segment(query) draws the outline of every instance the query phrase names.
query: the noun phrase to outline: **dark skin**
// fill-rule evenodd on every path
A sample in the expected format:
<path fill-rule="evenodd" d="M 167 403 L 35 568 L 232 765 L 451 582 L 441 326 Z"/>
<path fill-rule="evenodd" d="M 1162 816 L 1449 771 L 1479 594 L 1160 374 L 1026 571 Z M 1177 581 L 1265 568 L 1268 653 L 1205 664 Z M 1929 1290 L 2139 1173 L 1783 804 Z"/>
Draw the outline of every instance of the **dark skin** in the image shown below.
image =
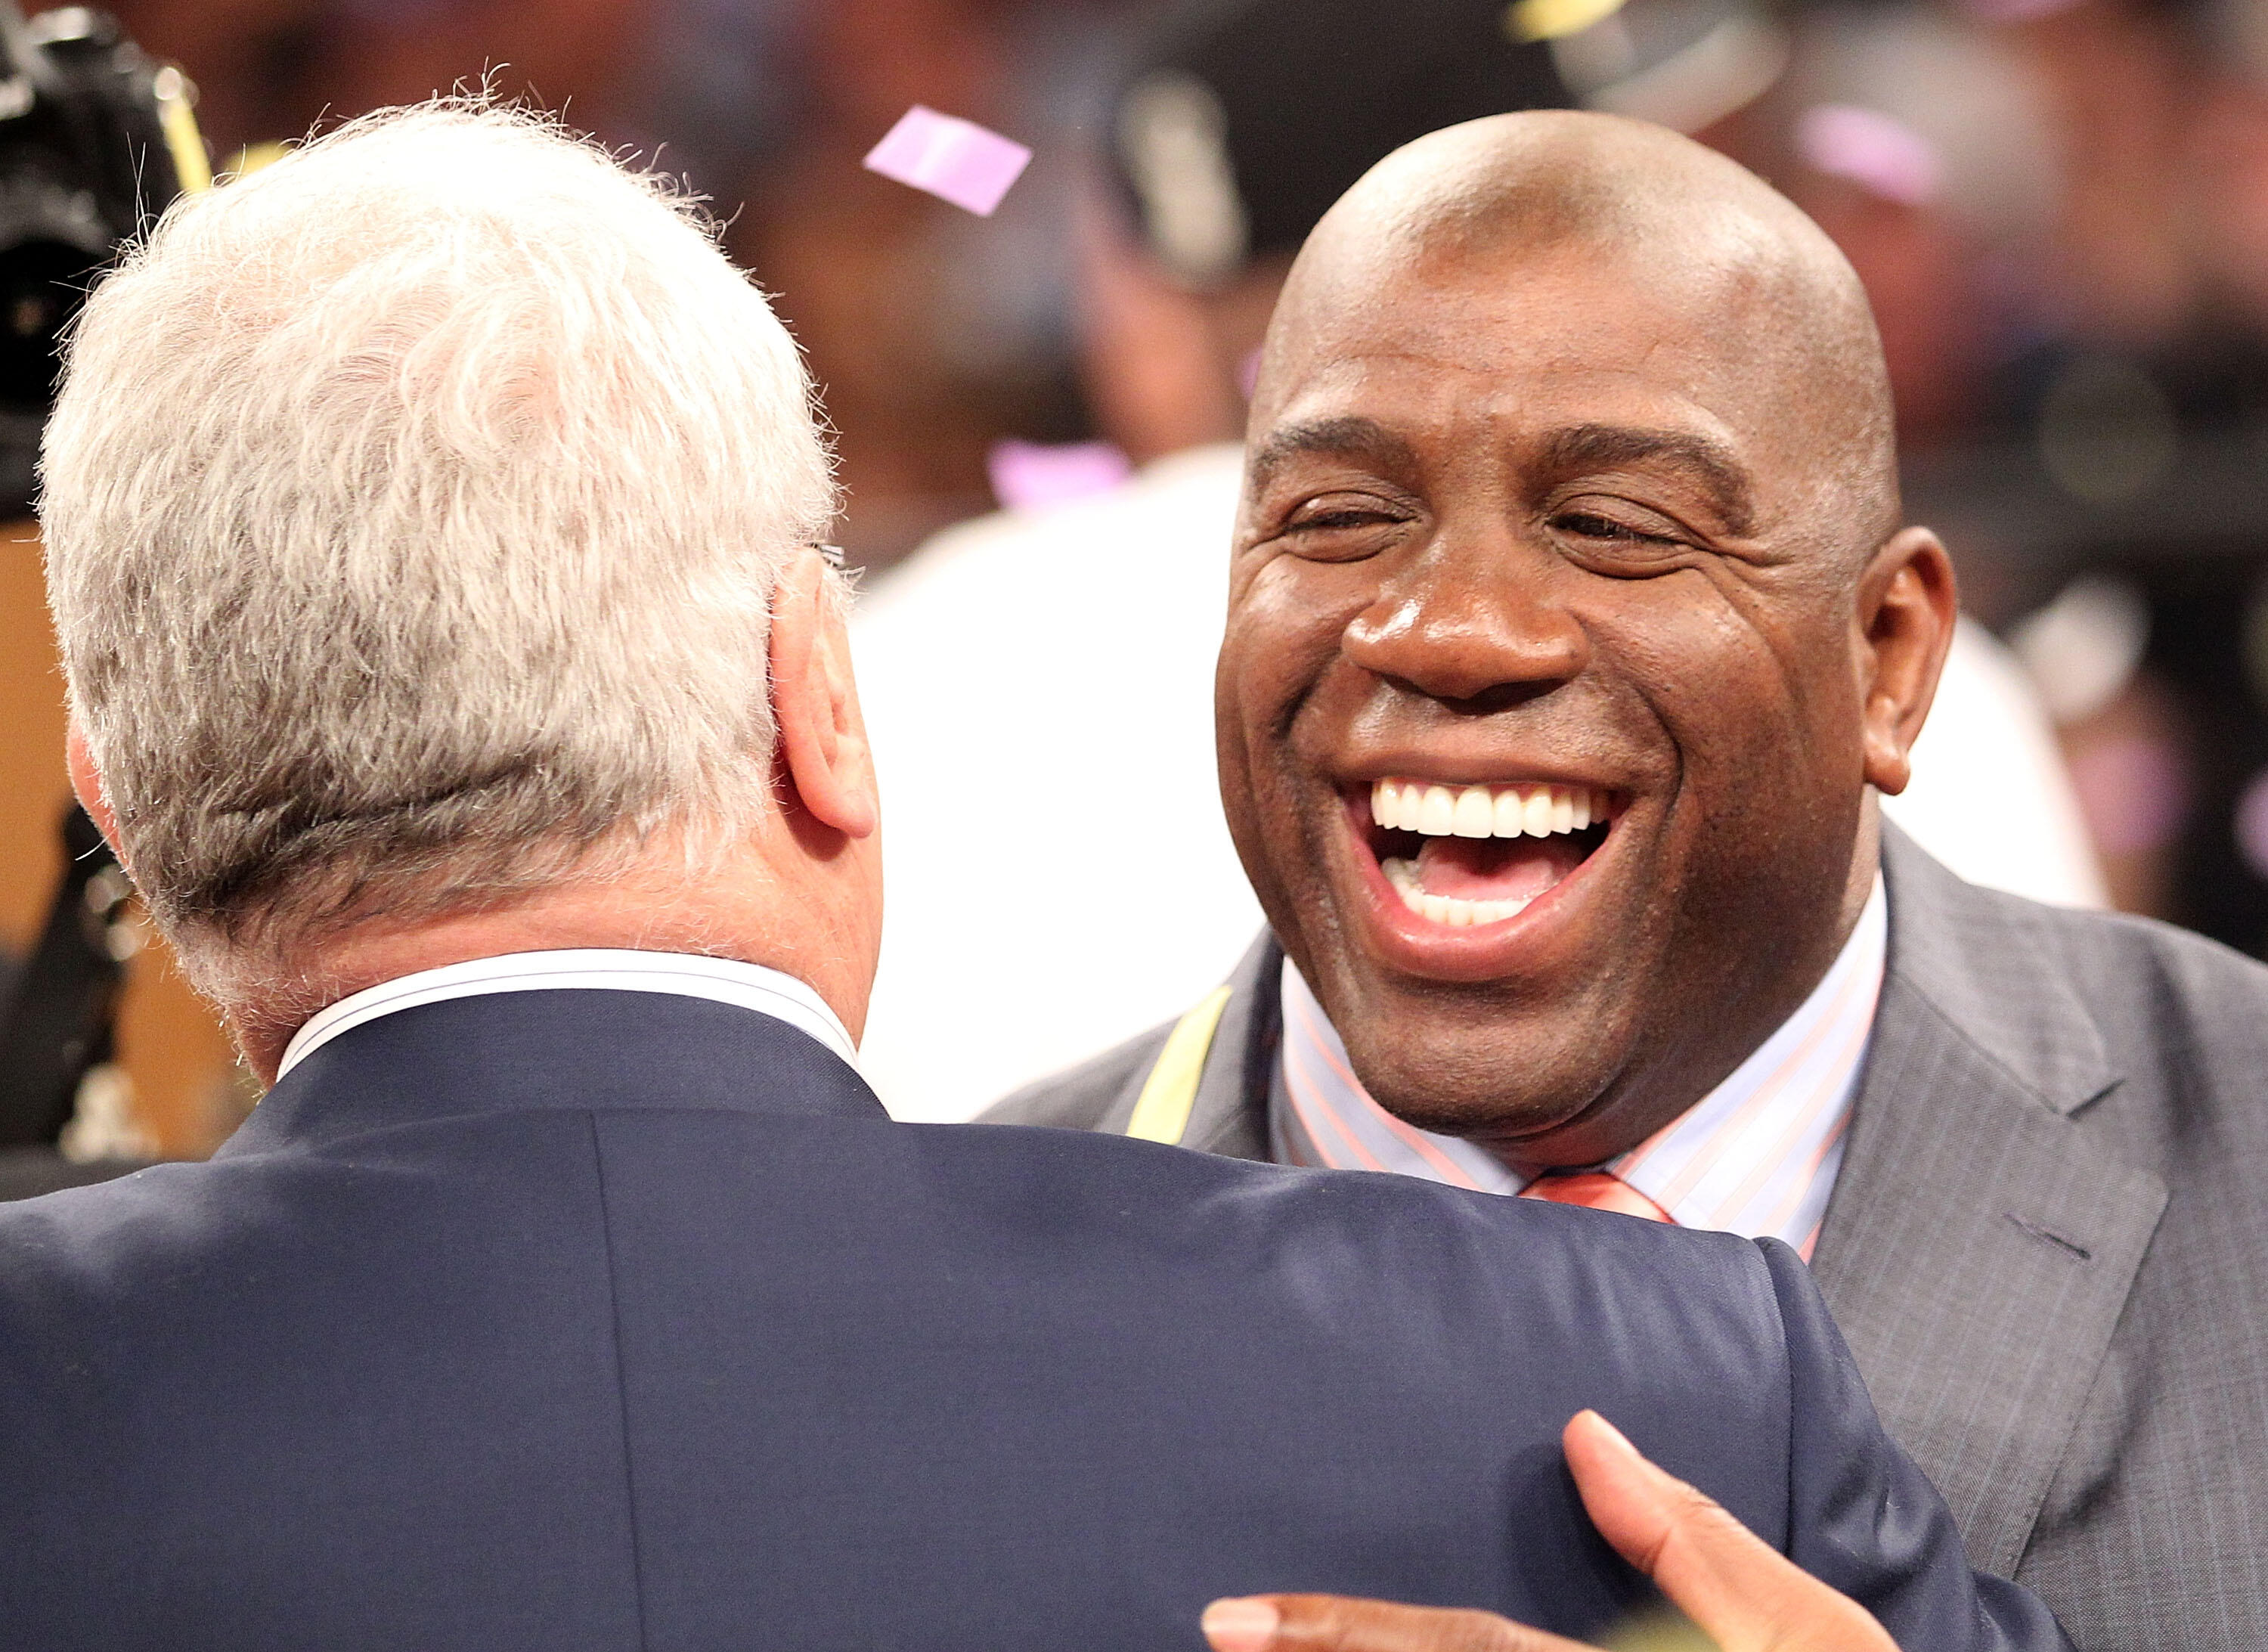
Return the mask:
<path fill-rule="evenodd" d="M 1315 989 L 1373 1096 L 1413 1124 L 1466 1136 L 1526 1165 L 1589 1165 L 1635 1146 L 1706 1094 L 1804 1000 L 1849 935 L 1876 875 L 1876 793 L 1901 791 L 1955 619 L 1954 575 L 1934 535 L 1900 527 L 1880 351 L 1849 268 L 1796 210 L 1734 165 L 1670 134 L 1602 116 L 1556 113 L 1502 116 L 1433 135 L 1386 161 L 1336 207 L 1304 250 L 1273 324 L 1256 397 L 1217 696 L 1223 800 L 1241 857 L 1287 954 Z M 1368 795 L 1382 778 L 1461 785 L 1550 783 L 1609 793 L 1613 822 L 1579 867 L 1512 919 L 1454 929 L 1410 912 L 1381 877 Z"/>

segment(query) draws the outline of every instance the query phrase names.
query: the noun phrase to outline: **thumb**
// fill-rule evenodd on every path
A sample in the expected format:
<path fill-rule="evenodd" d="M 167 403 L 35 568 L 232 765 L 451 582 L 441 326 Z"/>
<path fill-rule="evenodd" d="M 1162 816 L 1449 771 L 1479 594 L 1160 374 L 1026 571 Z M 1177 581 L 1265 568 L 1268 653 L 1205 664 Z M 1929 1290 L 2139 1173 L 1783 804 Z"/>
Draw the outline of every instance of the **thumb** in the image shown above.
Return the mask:
<path fill-rule="evenodd" d="M 1411 1606 L 1373 1600 L 1317 1595 L 1277 1595 L 1216 1600 L 1205 1610 L 1200 1624 L 1214 1652 L 1590 1652 L 1578 1642 L 1523 1626 L 1486 1611 Z"/>
<path fill-rule="evenodd" d="M 1562 1435 L 1565 1456 L 1587 1512 L 1602 1536 L 1727 1652 L 1896 1652 L 1896 1644 L 1866 1609 L 1816 1580 L 1749 1531 L 1738 1520 L 1702 1492 L 1655 1467 L 1599 1413 L 1585 1410 L 1572 1420 Z"/>

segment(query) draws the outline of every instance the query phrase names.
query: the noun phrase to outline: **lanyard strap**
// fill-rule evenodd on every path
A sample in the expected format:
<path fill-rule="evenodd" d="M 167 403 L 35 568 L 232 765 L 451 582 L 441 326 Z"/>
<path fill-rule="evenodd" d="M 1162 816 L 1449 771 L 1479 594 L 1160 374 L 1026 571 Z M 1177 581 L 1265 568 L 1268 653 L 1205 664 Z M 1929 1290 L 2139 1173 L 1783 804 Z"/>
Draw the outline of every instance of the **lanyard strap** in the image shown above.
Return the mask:
<path fill-rule="evenodd" d="M 1129 1138 L 1178 1145 L 1188 1126 L 1205 1061 L 1221 1016 L 1233 993 L 1225 985 L 1214 990 L 1180 1019 L 1169 1035 L 1138 1096 L 1124 1132 Z"/>

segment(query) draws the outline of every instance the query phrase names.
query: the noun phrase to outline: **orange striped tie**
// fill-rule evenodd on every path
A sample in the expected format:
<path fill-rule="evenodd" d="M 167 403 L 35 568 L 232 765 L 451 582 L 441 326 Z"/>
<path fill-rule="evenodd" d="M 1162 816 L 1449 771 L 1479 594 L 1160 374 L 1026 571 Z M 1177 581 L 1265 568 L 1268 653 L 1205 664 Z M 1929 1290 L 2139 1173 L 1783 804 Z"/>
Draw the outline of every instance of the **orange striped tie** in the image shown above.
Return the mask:
<path fill-rule="evenodd" d="M 1521 1197 L 1615 1212 L 1653 1221 L 1675 1225 L 1667 1210 L 1620 1178 L 1602 1170 L 1541 1176 L 1522 1191 Z"/>

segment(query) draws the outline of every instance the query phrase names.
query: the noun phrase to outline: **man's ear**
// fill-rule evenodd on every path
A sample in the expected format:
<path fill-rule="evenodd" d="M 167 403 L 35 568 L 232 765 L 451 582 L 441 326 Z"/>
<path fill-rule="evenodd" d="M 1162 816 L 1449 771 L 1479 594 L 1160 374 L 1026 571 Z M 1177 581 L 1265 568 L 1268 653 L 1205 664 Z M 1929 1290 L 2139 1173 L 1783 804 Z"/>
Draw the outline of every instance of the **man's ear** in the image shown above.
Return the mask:
<path fill-rule="evenodd" d="M 1908 527 L 1893 535 L 1874 555 L 1861 579 L 1858 617 L 1865 778 L 1879 791 L 1890 796 L 1904 792 L 1911 778 L 1910 752 L 1926 721 L 1958 618 L 1958 590 L 1949 557 L 1935 534 L 1925 527 Z"/>
<path fill-rule="evenodd" d="M 85 731 L 74 715 L 68 723 L 66 742 L 67 768 L 72 790 L 80 805 L 97 825 L 122 865 L 125 859 L 120 849 L 115 817 L 107 795 Z"/>
<path fill-rule="evenodd" d="M 818 551 L 806 549 L 783 572 L 774 590 L 770 644 L 771 689 L 778 734 L 780 770 L 795 803 L 817 822 L 853 839 L 870 837 L 879 825 L 879 803 L 873 768 L 856 690 L 843 608 L 830 568 Z"/>

